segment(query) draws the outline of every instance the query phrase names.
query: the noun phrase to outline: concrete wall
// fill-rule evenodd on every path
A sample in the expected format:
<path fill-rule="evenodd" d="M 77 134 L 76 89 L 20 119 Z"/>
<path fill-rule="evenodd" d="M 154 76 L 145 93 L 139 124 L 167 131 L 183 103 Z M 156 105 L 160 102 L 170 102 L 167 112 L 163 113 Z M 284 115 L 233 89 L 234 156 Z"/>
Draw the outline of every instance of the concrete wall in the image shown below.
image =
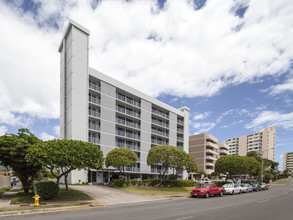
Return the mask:
<path fill-rule="evenodd" d="M 8 176 L 0 175 L 0 189 L 6 187 L 11 186 L 11 183 L 10 176 Z"/>

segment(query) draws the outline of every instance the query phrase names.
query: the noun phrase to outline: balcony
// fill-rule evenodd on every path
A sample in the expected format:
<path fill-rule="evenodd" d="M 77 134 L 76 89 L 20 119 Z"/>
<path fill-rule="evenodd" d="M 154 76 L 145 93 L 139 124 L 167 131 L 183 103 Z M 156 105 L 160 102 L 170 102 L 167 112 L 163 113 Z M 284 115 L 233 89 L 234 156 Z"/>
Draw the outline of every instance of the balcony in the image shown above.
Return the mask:
<path fill-rule="evenodd" d="M 185 140 L 181 137 L 177 137 L 177 141 L 183 142 Z"/>
<path fill-rule="evenodd" d="M 164 128 L 169 128 L 169 125 L 167 123 L 163 122 L 153 119 L 152 118 L 152 123 L 156 125 L 160 126 Z"/>
<path fill-rule="evenodd" d="M 89 116 L 96 117 L 96 118 L 100 118 L 100 113 L 96 111 L 90 110 L 89 111 Z"/>
<path fill-rule="evenodd" d="M 140 168 L 136 167 L 126 167 L 126 171 L 131 172 L 140 172 Z"/>
<path fill-rule="evenodd" d="M 182 133 L 184 133 L 184 130 L 181 128 L 177 128 L 177 132 Z"/>
<path fill-rule="evenodd" d="M 151 168 L 151 173 L 163 173 L 165 169 Z M 168 174 L 168 172 L 167 170 L 165 174 Z"/>
<path fill-rule="evenodd" d="M 214 164 L 215 163 L 210 162 L 206 162 L 205 165 L 208 166 L 212 166 L 213 168 Z"/>
<path fill-rule="evenodd" d="M 184 125 L 184 121 L 182 120 L 178 120 L 177 118 L 177 123 L 181 125 Z"/>
<path fill-rule="evenodd" d="M 139 106 L 141 106 L 139 102 L 130 98 L 126 96 L 124 96 L 120 94 L 116 94 L 116 99 L 123 102 L 139 108 L 141 107 Z"/>
<path fill-rule="evenodd" d="M 207 159 L 215 161 L 217 160 L 217 158 L 210 156 L 206 155 L 206 159 Z"/>
<path fill-rule="evenodd" d="M 121 136 L 133 139 L 140 140 L 140 136 L 136 134 L 131 133 L 123 131 L 116 130 L 116 134 L 120 136 Z"/>
<path fill-rule="evenodd" d="M 89 96 L 89 102 L 91 103 L 100 105 L 101 102 L 99 101 L 101 100 L 92 96 Z"/>
<path fill-rule="evenodd" d="M 224 149 L 220 149 L 220 154 L 224 154 L 228 155 L 229 154 L 229 150 Z"/>
<path fill-rule="evenodd" d="M 89 129 L 92 130 L 96 131 L 100 131 L 100 125 L 96 124 L 89 123 L 88 126 Z"/>
<path fill-rule="evenodd" d="M 213 154 L 214 155 L 218 155 L 218 152 L 215 151 L 211 149 L 206 149 L 206 152 L 209 153 Z"/>
<path fill-rule="evenodd" d="M 116 109 L 118 112 L 132 116 L 138 118 L 140 118 L 140 113 L 133 111 L 131 111 L 127 109 L 117 106 Z"/>
<path fill-rule="evenodd" d="M 131 122 L 117 118 L 116 117 L 116 122 L 119 124 L 134 128 L 139 129 L 140 129 L 140 125 L 137 123 Z"/>
<path fill-rule="evenodd" d="M 91 82 L 89 82 L 89 88 L 95 91 L 100 91 L 100 86 Z"/>
<path fill-rule="evenodd" d="M 217 150 L 219 149 L 217 148 L 219 148 L 217 144 L 210 142 L 209 143 L 207 140 L 206 145 L 211 147 Z"/>
<path fill-rule="evenodd" d="M 161 145 L 168 145 L 167 141 L 163 140 L 159 140 L 153 139 L 151 141 L 152 144 Z"/>
<path fill-rule="evenodd" d="M 137 151 L 140 151 L 140 146 L 137 144 L 129 144 L 118 142 L 116 142 L 116 146 L 120 148 L 126 148 Z"/>
<path fill-rule="evenodd" d="M 156 109 L 152 109 L 152 113 L 165 119 L 169 119 L 169 115 L 167 113 L 163 112 L 160 111 Z"/>
<path fill-rule="evenodd" d="M 100 144 L 100 139 L 95 137 L 89 137 L 88 140 L 88 142 L 96 144 Z"/>
<path fill-rule="evenodd" d="M 155 129 L 152 129 L 152 134 L 154 134 L 165 137 L 169 137 L 169 134 L 165 132 L 159 131 Z"/>

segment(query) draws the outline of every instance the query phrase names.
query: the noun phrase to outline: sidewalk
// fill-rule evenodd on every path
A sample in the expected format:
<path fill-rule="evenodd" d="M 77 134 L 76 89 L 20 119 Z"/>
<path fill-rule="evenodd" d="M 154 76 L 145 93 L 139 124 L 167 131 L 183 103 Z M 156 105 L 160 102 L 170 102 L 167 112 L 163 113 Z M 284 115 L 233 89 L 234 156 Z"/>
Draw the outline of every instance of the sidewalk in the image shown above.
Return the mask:
<path fill-rule="evenodd" d="M 21 186 L 22 187 L 20 182 L 18 183 L 16 184 L 18 185 L 16 185 L 9 191 L 5 193 L 1 196 L 0 197 L 0 208 L 7 207 L 12 207 L 12 205 L 10 205 L 10 202 L 13 197 L 21 190 Z"/>

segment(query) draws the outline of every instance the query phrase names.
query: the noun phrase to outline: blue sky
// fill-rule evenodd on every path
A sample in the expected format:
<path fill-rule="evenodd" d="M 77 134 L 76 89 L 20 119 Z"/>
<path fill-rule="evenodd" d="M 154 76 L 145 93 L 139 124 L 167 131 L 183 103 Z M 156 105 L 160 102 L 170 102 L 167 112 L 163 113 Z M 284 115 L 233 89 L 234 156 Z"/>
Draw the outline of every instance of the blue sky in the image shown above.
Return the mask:
<path fill-rule="evenodd" d="M 19 0 L 0 0 L 0 27 L 2 31 L 0 45 L 0 63 L 1 67 L 0 90 L 0 134 L 17 132 L 18 128 L 27 127 L 39 137 L 45 140 L 59 137 L 59 55 L 57 48 L 69 19 L 73 19 L 90 30 L 90 66 L 152 96 L 175 107 L 186 106 L 191 109 L 190 122 L 190 134 L 209 133 L 218 138 L 220 142 L 226 139 L 252 133 L 266 127 L 277 126 L 276 161 L 282 163 L 282 154 L 293 150 L 293 31 L 293 2 L 289 0 L 228 0 L 224 1 L 198 0 L 127 1 L 123 0 L 112 1 L 98 0 L 87 1 L 75 0 L 71 1 Z"/>

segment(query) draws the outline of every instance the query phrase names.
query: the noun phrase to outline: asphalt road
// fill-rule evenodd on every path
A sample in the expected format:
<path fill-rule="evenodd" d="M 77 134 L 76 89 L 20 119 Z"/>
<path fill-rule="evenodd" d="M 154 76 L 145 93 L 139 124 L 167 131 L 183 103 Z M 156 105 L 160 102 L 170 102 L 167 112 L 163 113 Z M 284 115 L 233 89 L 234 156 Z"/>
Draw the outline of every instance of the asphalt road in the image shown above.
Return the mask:
<path fill-rule="evenodd" d="M 202 198 L 197 198 L 177 199 L 161 201 L 109 206 L 105 207 L 91 208 L 84 210 L 49 213 L 29 214 L 7 217 L 4 219 L 20 219 L 24 220 L 29 219 L 37 220 L 41 219 L 48 220 L 66 220 L 72 220 L 79 219 L 86 220 L 90 219 L 123 220 L 143 220 L 145 219 L 150 220 L 157 219 L 180 220 L 199 219 L 211 220 L 215 219 L 236 220 L 251 220 L 255 219 L 260 220 L 289 220 L 293 219 L 293 182 L 289 185 L 272 186 L 268 191 L 257 192 L 232 196 L 228 195 L 221 197 L 212 197 L 208 199 Z"/>

